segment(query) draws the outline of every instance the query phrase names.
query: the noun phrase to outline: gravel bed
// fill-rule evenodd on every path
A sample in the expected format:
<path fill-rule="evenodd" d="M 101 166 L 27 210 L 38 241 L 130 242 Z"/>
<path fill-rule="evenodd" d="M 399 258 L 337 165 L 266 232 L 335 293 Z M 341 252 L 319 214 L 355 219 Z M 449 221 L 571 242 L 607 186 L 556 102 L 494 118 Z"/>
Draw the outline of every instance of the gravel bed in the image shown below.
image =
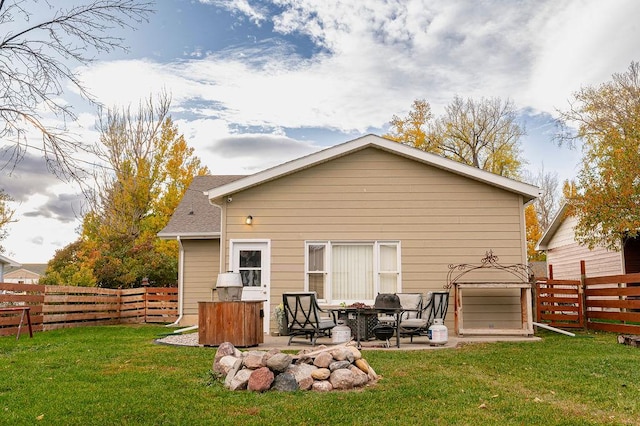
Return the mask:
<path fill-rule="evenodd" d="M 157 343 L 172 345 L 185 346 L 201 346 L 198 342 L 198 334 L 196 331 L 195 333 L 181 334 L 172 334 L 156 340 Z"/>

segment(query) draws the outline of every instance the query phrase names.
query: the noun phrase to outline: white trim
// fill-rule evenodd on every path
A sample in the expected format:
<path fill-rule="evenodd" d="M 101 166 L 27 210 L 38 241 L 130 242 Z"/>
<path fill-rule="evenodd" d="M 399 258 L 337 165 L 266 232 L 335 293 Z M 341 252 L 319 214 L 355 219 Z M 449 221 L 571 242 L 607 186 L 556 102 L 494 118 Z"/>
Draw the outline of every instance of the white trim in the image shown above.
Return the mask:
<path fill-rule="evenodd" d="M 566 217 L 566 213 L 568 208 L 568 204 L 564 203 L 555 216 L 548 228 L 544 233 L 534 249 L 539 250 L 548 250 L 548 245 L 560 226 L 563 222 Z"/>
<path fill-rule="evenodd" d="M 373 247 L 373 267 L 374 265 L 373 277 L 374 293 L 379 292 L 380 288 L 380 247 L 383 245 L 395 245 L 397 248 L 396 252 L 397 262 L 397 279 L 396 292 L 401 291 L 402 287 L 402 248 L 400 240 L 306 240 L 304 250 L 304 287 L 305 291 L 309 291 L 308 249 L 312 245 L 321 245 L 325 247 L 325 267 L 324 271 L 325 279 L 324 298 L 319 299 L 320 302 L 334 304 L 343 302 L 348 303 L 360 302 L 373 304 L 374 300 L 334 300 L 332 293 L 332 278 L 331 274 L 333 270 L 332 264 L 333 258 L 332 250 L 334 245 L 365 245 Z"/>
<path fill-rule="evenodd" d="M 219 239 L 221 235 L 221 232 L 199 233 L 194 232 L 192 233 L 158 233 L 157 236 L 161 239 L 173 239 L 177 238 L 188 239 Z"/>
<path fill-rule="evenodd" d="M 464 164 L 396 142 L 374 135 L 370 134 L 291 161 L 204 192 L 211 201 L 264 183 L 331 160 L 369 147 L 375 147 L 390 152 L 460 175 L 522 195 L 526 203 L 539 196 L 539 188 L 535 186 L 491 173 L 481 169 Z"/>

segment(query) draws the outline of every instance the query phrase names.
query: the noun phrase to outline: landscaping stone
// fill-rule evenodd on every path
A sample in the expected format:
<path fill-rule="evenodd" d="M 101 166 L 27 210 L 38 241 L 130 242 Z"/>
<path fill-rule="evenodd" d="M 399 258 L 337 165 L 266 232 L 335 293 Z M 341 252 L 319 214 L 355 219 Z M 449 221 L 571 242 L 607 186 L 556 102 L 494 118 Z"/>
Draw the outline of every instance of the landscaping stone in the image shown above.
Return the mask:
<path fill-rule="evenodd" d="M 329 369 L 333 372 L 339 369 L 348 369 L 351 364 L 351 362 L 347 361 L 334 361 L 329 365 Z"/>
<path fill-rule="evenodd" d="M 243 358 L 245 367 L 252 369 L 257 369 L 266 366 L 266 357 L 267 353 L 264 351 L 248 351 Z"/>
<path fill-rule="evenodd" d="M 249 378 L 247 388 L 249 390 L 256 391 L 260 392 L 265 391 L 270 389 L 275 377 L 273 372 L 269 368 L 265 367 L 262 367 L 252 371 Z"/>
<path fill-rule="evenodd" d="M 295 378 L 293 374 L 286 372 L 277 375 L 274 381 L 272 388 L 273 390 L 284 391 L 295 391 L 299 389 L 298 383 Z"/>
<path fill-rule="evenodd" d="M 375 383 L 379 378 L 357 348 L 344 344 L 328 348 L 324 346 L 311 350 L 304 350 L 293 356 L 274 349 L 267 352 L 256 350 L 241 352 L 228 342 L 221 344 L 215 357 L 213 367 L 215 371 L 226 376 L 224 383 L 229 390 L 247 390 L 262 392 L 271 389 L 281 391 L 310 390 L 322 392 L 336 390 L 346 390 Z"/>
<path fill-rule="evenodd" d="M 352 371 L 346 368 L 341 368 L 333 371 L 330 376 L 329 381 L 334 389 L 340 389 L 342 390 L 351 389 L 354 387 L 355 377 Z"/>
<path fill-rule="evenodd" d="M 328 352 L 323 352 L 316 357 L 313 363 L 316 366 L 320 368 L 328 368 L 329 366 L 334 360 L 333 356 Z"/>
<path fill-rule="evenodd" d="M 310 389 L 312 385 L 314 380 L 312 376 L 312 371 L 318 368 L 308 364 L 301 364 L 299 365 L 291 365 L 287 371 L 288 372 L 294 375 L 300 389 L 302 390 L 306 390 Z"/>
<path fill-rule="evenodd" d="M 247 369 L 243 369 L 238 371 L 236 375 L 231 379 L 229 385 L 226 387 L 231 390 L 243 390 L 247 389 L 248 383 L 250 377 L 254 370 Z"/>
<path fill-rule="evenodd" d="M 270 356 L 266 362 L 266 366 L 268 367 L 273 371 L 277 373 L 285 372 L 291 363 L 293 358 L 289 354 L 281 353 L 277 353 Z"/>
<path fill-rule="evenodd" d="M 326 380 L 321 380 L 323 381 L 315 381 L 312 386 L 311 390 L 314 391 L 323 392 L 327 392 L 333 390 L 333 387 L 330 382 Z"/>
<path fill-rule="evenodd" d="M 311 372 L 311 376 L 316 380 L 318 380 L 322 381 L 326 380 L 330 377 L 331 371 L 327 368 L 319 368 Z"/>

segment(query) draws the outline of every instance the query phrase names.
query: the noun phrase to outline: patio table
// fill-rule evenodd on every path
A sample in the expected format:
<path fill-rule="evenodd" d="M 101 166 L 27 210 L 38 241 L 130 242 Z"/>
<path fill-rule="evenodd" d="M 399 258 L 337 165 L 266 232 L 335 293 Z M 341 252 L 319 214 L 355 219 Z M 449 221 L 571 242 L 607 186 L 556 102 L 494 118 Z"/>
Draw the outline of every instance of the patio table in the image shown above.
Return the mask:
<path fill-rule="evenodd" d="M 337 315 L 346 314 L 348 318 L 350 314 L 355 314 L 356 323 L 355 330 L 356 343 L 359 350 L 361 347 L 361 340 L 367 336 L 362 336 L 361 330 L 364 329 L 363 325 L 366 326 L 366 318 L 373 316 L 377 316 L 381 313 L 394 316 L 395 323 L 394 326 L 394 330 L 396 337 L 396 347 L 400 347 L 399 325 L 401 316 L 404 311 L 402 308 L 367 308 L 345 307 L 341 307 L 337 308 L 329 308 L 329 310 L 336 312 Z"/>

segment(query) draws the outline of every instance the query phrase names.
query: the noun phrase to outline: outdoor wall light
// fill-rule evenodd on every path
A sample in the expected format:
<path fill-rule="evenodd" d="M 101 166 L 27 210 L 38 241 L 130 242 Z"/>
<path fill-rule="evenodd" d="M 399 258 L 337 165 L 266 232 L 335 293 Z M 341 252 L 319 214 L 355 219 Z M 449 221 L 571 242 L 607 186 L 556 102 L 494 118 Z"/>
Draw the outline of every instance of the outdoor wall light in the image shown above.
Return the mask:
<path fill-rule="evenodd" d="M 253 221 L 253 217 L 250 215 L 246 217 L 245 222 L 247 225 L 251 225 Z"/>

